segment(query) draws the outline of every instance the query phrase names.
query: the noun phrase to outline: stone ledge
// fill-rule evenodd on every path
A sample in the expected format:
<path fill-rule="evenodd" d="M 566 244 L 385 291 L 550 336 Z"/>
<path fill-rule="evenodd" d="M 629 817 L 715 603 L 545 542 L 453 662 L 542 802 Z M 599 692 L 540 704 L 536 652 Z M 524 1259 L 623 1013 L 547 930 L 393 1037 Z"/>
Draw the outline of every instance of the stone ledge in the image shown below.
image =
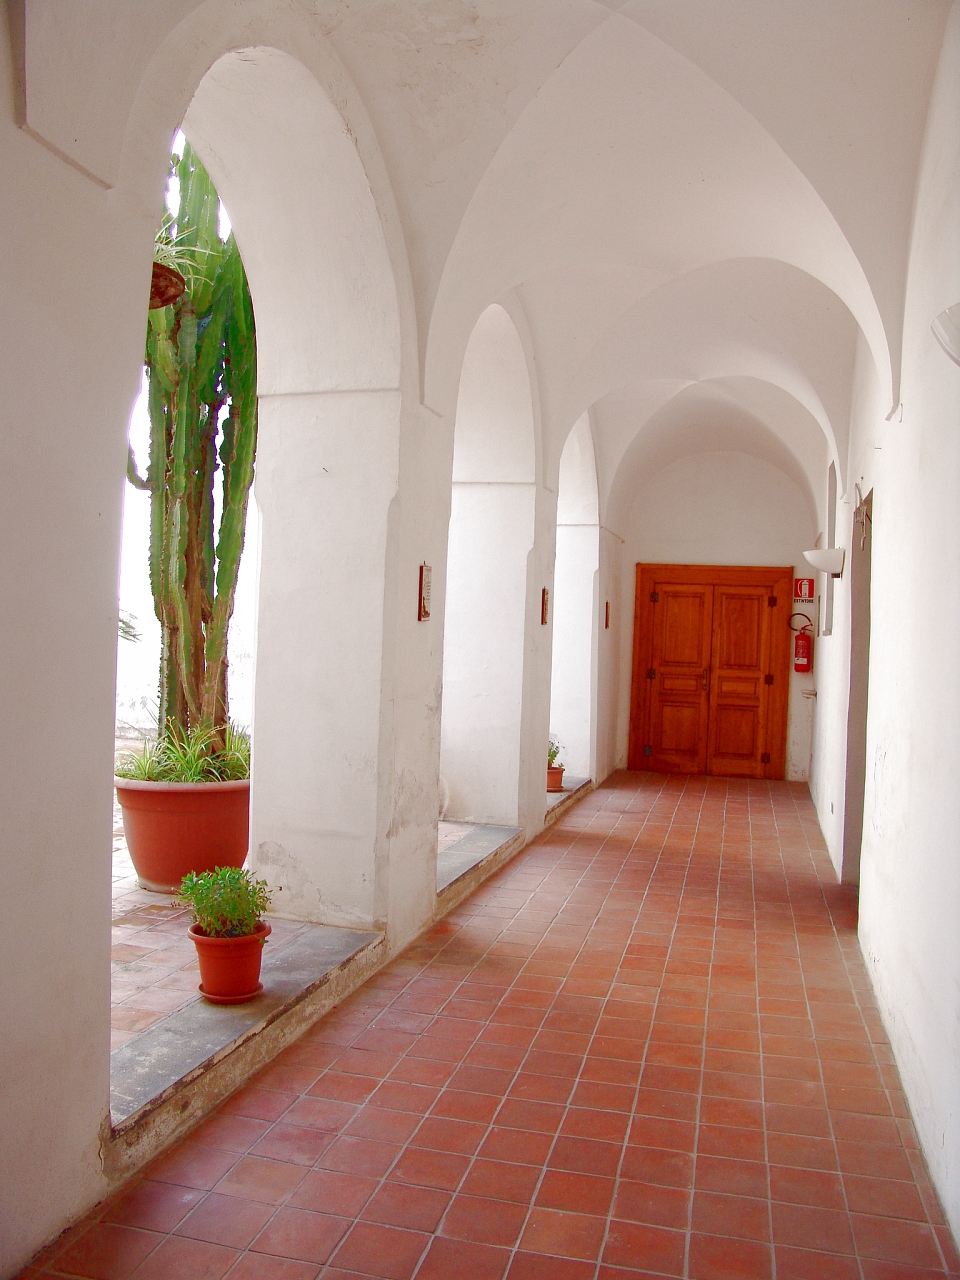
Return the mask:
<path fill-rule="evenodd" d="M 551 825 L 587 794 L 595 788 L 595 782 L 590 778 L 570 778 L 563 793 L 548 793 L 548 806 L 544 819 L 544 827 Z"/>
<path fill-rule="evenodd" d="M 437 854 L 437 893 L 440 894 L 474 867 L 499 850 L 521 833 L 522 828 L 482 824 L 477 824 L 466 834 Z"/>
<path fill-rule="evenodd" d="M 273 956 L 265 954 L 263 966 L 264 991 L 253 1001 L 239 1006 L 216 1006 L 200 1001 L 166 1018 L 111 1055 L 111 1089 L 114 1123 L 100 1145 L 104 1171 L 112 1186 L 118 1185 L 190 1129 L 329 1010 L 369 978 L 387 960 L 384 934 L 316 925 Z"/>
<path fill-rule="evenodd" d="M 462 871 L 438 890 L 435 911 L 435 919 L 439 919 L 450 912 L 487 878 L 525 847 L 526 837 L 522 828 L 479 827 L 478 832 L 506 832 L 507 838 L 487 852 L 469 862 Z M 452 852 L 461 844 L 472 839 L 470 835 L 450 848 Z"/>

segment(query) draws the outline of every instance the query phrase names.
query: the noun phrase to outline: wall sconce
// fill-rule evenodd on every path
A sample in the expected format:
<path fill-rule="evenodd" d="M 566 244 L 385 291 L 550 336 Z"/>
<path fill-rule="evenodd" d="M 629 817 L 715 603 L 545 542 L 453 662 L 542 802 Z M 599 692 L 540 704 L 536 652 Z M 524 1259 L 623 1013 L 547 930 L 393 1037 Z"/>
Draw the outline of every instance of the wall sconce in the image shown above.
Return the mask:
<path fill-rule="evenodd" d="M 960 301 L 942 311 L 932 322 L 931 329 L 937 341 L 943 350 L 956 364 L 960 365 Z"/>
<path fill-rule="evenodd" d="M 845 550 L 841 548 L 829 548 L 825 549 L 814 549 L 803 552 L 804 557 L 815 569 L 829 574 L 835 578 L 839 578 L 842 573 L 845 557 Z"/>

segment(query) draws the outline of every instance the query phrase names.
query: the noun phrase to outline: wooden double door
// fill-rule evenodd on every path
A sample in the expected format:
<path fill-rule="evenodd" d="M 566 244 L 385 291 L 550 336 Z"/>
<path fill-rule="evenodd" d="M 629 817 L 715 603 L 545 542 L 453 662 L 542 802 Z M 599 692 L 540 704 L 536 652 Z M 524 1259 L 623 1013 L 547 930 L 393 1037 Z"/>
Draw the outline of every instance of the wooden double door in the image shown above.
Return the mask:
<path fill-rule="evenodd" d="M 707 566 L 637 565 L 629 760 L 630 769 L 775 779 L 784 777 L 791 646 L 792 569 Z"/>

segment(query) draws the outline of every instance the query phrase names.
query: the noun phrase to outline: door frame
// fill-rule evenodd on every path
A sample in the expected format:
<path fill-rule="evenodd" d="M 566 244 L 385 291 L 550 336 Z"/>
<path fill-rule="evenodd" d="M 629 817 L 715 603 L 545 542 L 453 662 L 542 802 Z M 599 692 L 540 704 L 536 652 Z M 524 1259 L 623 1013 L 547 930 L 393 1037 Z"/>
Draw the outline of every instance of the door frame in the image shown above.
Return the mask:
<path fill-rule="evenodd" d="M 651 597 L 656 581 L 695 585 L 768 587 L 776 602 L 771 609 L 771 673 L 774 679 L 767 706 L 765 749 L 771 760 L 762 767 L 765 779 L 783 779 L 785 771 L 789 700 L 790 653 L 788 620 L 793 610 L 793 567 L 651 564 L 637 563 L 628 755 L 628 769 L 641 771 L 645 768 L 643 747 L 648 735 L 651 706 L 651 686 L 644 674 L 652 666 L 653 624 L 653 602 Z M 782 635 L 782 643 L 777 643 L 777 635 Z"/>
<path fill-rule="evenodd" d="M 842 883 L 859 884 L 865 793 L 868 697 L 871 615 L 873 492 L 872 488 L 859 502 L 855 512 L 852 545 L 849 559 L 850 641 L 849 690 L 847 721 L 845 787 L 841 868 Z"/>

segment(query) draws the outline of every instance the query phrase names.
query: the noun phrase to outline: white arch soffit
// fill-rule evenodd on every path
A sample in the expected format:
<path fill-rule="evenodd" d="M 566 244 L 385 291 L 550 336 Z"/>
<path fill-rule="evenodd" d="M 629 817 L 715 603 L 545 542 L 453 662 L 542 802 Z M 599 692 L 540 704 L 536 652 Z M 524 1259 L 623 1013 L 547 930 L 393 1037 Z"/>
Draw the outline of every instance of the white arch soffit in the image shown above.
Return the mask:
<path fill-rule="evenodd" d="M 585 411 L 571 429 L 563 446 L 559 463 L 557 524 L 595 525 L 599 523 L 599 494 L 595 451 L 589 413 Z"/>
<path fill-rule="evenodd" d="M 154 231 L 159 219 L 171 141 L 182 125 L 207 166 L 231 217 L 251 285 L 258 322 L 260 394 L 398 388 L 402 368 L 417 369 L 416 325 L 400 321 L 414 315 L 412 286 L 400 221 L 385 165 L 365 105 L 330 42 L 321 35 L 305 9 L 268 0 L 207 0 L 181 21 L 159 45 L 138 84 L 122 142 L 117 195 Z M 284 352 L 275 340 L 279 318 L 286 338 L 297 336 L 293 348 Z M 270 251 L 257 249 L 268 228 Z"/>
<path fill-rule="evenodd" d="M 732 393 L 732 387 L 742 391 L 735 380 L 690 385 L 666 393 L 633 435 L 620 457 L 609 483 L 603 521 L 618 529 L 640 484 L 677 460 L 710 452 L 741 453 L 766 461 L 791 479 L 802 493 L 814 524 L 818 527 L 821 514 L 818 498 L 826 465 L 822 437 L 816 423 L 807 416 L 807 448 L 800 457 L 794 440 L 775 428 Z M 756 407 L 771 407 L 770 397 L 788 399 L 780 388 L 760 383 L 751 384 Z M 619 405 L 606 405 L 607 413 L 631 413 L 632 404 L 625 396 Z M 806 416 L 804 408 L 794 401 L 793 412 L 799 418 Z"/>
<path fill-rule="evenodd" d="M 739 377 L 779 386 L 817 422 L 841 477 L 845 471 L 857 324 L 840 300 L 816 280 L 781 263 L 741 260 L 731 263 L 715 263 L 667 283 L 630 309 L 588 354 L 569 389 L 573 400 L 564 407 L 568 417 L 612 392 L 647 381 L 675 386 Z M 730 287 L 744 268 L 749 268 L 756 286 L 758 273 L 767 274 L 766 295 L 754 288 L 734 292 Z M 795 307 L 797 284 L 809 296 L 806 309 Z M 816 385 L 807 371 L 816 370 Z"/>
<path fill-rule="evenodd" d="M 657 284 L 708 263 L 735 258 L 768 258 L 788 263 L 822 282 L 845 303 L 864 333 L 888 398 L 894 398 L 891 361 L 883 323 L 865 272 L 829 208 L 808 179 L 752 114 L 692 62 L 633 22 L 615 15 L 584 39 L 551 76 L 505 138 L 474 192 L 444 267 L 430 323 L 425 360 L 425 394 L 442 402 L 462 337 L 482 303 L 538 275 L 562 270 L 565 261 L 615 261 L 632 270 L 649 267 Z"/>
<path fill-rule="evenodd" d="M 258 337 L 258 387 L 260 395 L 331 391 L 397 389 L 400 383 L 400 344 L 396 289 L 380 222 L 359 156 L 340 115 L 308 70 L 288 55 L 272 48 L 256 48 L 225 55 L 204 75 L 184 119 L 183 129 L 203 160 L 231 216 L 256 306 Z"/>
<path fill-rule="evenodd" d="M 490 304 L 478 318 L 464 350 L 458 392 L 454 441 L 453 482 L 534 483 L 536 478 L 536 437 L 532 389 L 524 344 L 511 315 L 501 304 Z"/>

